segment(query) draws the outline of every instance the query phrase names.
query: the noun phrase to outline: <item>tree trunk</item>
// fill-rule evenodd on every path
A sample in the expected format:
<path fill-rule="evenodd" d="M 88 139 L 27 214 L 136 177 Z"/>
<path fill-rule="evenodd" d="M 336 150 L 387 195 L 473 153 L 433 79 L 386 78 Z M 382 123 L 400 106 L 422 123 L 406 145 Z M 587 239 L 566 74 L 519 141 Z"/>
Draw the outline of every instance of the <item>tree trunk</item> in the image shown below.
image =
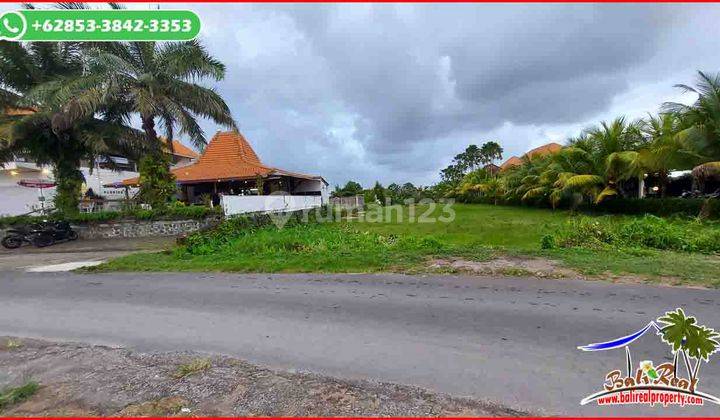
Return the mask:
<path fill-rule="evenodd" d="M 638 198 L 644 198 L 645 194 L 644 176 L 643 175 L 639 175 L 641 176 L 638 176 Z"/>
<path fill-rule="evenodd" d="M 56 209 L 66 215 L 78 214 L 79 210 L 79 201 L 81 193 L 81 187 L 84 180 L 83 174 L 78 170 L 80 163 L 78 159 L 71 160 L 67 159 L 60 159 L 54 165 L 54 175 L 57 186 L 56 190 L 56 194 L 53 201 Z"/>

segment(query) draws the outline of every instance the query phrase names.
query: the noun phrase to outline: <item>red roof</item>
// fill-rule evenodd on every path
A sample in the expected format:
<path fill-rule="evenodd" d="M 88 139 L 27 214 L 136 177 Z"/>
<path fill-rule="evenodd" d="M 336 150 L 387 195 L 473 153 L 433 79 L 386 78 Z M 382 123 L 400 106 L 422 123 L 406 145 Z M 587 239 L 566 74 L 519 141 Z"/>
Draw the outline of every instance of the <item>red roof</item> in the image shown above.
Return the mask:
<path fill-rule="evenodd" d="M 518 166 L 522 164 L 522 160 L 516 156 L 512 156 L 505 161 L 505 162 L 500 165 L 500 170 L 502 171 L 507 169 L 511 167 Z"/>
<path fill-rule="evenodd" d="M 523 157 L 531 158 L 539 156 L 543 156 L 549 154 L 556 153 L 562 149 L 562 145 L 552 142 L 532 149 L 524 154 Z M 523 162 L 522 159 L 516 156 L 512 156 L 503 163 L 500 167 L 501 171 L 505 170 L 511 167 L 518 166 L 522 165 Z"/>
<path fill-rule="evenodd" d="M 264 165 L 242 134 L 237 131 L 217 132 L 206 147 L 198 161 L 190 165 L 172 169 L 172 173 L 176 176 L 177 181 L 181 183 L 195 183 L 249 179 L 253 179 L 259 176 L 265 177 L 271 174 L 290 176 L 299 178 L 316 179 L 321 179 L 320 177 L 289 172 Z M 126 185 L 135 185 L 139 182 L 137 177 L 122 181 Z"/>
<path fill-rule="evenodd" d="M 556 153 L 562 149 L 561 145 L 557 143 L 552 142 L 541 146 L 537 147 L 529 151 L 524 155 L 530 158 L 537 156 L 542 156 L 553 153 Z"/>
<path fill-rule="evenodd" d="M 176 156 L 188 158 L 192 159 L 196 159 L 200 156 L 197 152 L 193 150 L 176 140 L 172 140 L 173 148 L 173 155 Z M 165 143 L 167 143 L 167 139 L 161 136 L 160 140 Z"/>

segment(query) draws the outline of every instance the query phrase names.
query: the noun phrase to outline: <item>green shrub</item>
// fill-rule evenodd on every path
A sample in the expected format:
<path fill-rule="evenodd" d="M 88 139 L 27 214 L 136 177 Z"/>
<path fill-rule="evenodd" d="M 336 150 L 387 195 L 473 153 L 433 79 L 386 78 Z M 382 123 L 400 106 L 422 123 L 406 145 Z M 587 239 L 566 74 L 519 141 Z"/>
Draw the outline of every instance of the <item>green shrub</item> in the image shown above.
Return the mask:
<path fill-rule="evenodd" d="M 11 388 L 7 388 L 1 391 L 0 392 L 0 411 L 12 405 L 21 403 L 34 395 L 39 390 L 39 385 L 35 382 L 29 382 L 19 387 Z"/>
<path fill-rule="evenodd" d="M 575 218 L 569 221 L 553 234 L 543 237 L 541 245 L 543 249 L 548 249 L 551 244 L 566 248 L 575 247 L 594 248 L 613 247 L 654 249 L 709 253 L 720 253 L 720 228 L 717 224 L 679 219 L 668 219 L 650 215 L 627 220 L 622 220 L 612 216 L 596 217 L 592 218 L 583 216 Z"/>
<path fill-rule="evenodd" d="M 556 248 L 557 245 L 555 241 L 555 237 L 554 236 L 550 234 L 545 234 L 541 239 L 541 248 L 544 249 L 552 249 Z"/>
<path fill-rule="evenodd" d="M 622 198 L 610 199 L 586 209 L 603 213 L 637 215 L 650 214 L 658 216 L 666 216 L 679 215 L 691 217 L 697 217 L 701 212 L 704 205 L 708 205 L 708 212 L 707 217 L 712 218 L 720 218 L 720 200 L 714 199 L 707 200 L 700 198 L 660 198 L 626 199 Z"/>
<path fill-rule="evenodd" d="M 128 219 L 141 220 L 170 220 L 193 219 L 202 219 L 211 216 L 218 216 L 222 215 L 222 209 L 218 207 L 212 208 L 200 206 L 186 206 L 172 205 L 164 208 L 148 210 L 138 208 L 134 208 L 123 211 L 105 211 L 89 213 L 79 213 L 65 217 L 61 214 L 57 213 L 45 216 L 28 216 L 30 215 L 1 217 L 0 220 L 0 228 L 6 228 L 12 226 L 41 222 L 45 220 L 66 220 L 72 223 L 83 223 L 106 222 L 116 220 Z"/>

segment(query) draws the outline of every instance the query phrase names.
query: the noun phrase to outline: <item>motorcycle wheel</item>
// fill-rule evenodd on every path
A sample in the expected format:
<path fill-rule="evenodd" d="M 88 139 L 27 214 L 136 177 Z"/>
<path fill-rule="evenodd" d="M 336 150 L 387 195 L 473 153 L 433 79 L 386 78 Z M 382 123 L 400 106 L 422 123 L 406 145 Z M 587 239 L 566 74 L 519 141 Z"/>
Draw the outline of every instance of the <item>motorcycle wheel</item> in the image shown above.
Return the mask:
<path fill-rule="evenodd" d="M 18 248 L 22 245 L 23 239 L 17 236 L 11 235 L 3 238 L 1 242 L 2 242 L 2 246 L 8 249 L 14 249 Z"/>
<path fill-rule="evenodd" d="M 50 236 L 42 235 L 34 237 L 31 241 L 31 242 L 34 246 L 39 248 L 48 246 L 53 245 L 55 241 L 53 240 L 55 239 Z"/>
<path fill-rule="evenodd" d="M 68 233 L 68 237 L 67 235 L 68 240 L 73 241 L 78 239 L 78 234 L 76 231 L 72 230 L 71 229 Z"/>

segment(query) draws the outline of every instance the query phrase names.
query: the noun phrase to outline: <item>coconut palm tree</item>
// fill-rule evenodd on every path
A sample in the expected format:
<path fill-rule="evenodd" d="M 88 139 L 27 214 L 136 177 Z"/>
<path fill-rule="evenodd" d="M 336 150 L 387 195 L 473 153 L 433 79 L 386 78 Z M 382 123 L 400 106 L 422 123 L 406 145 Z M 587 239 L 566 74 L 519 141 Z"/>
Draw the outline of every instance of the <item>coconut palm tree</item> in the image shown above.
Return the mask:
<path fill-rule="evenodd" d="M 663 103 L 663 110 L 677 115 L 681 120 L 683 127 L 679 134 L 690 143 L 699 154 L 706 156 L 711 160 L 720 160 L 720 73 L 712 74 L 699 71 L 695 87 L 683 84 L 675 85 L 684 92 L 690 92 L 698 95 L 697 101 L 690 105 L 673 102 Z"/>
<path fill-rule="evenodd" d="M 139 133 L 129 128 L 120 121 L 90 115 L 80 119 L 69 125 L 62 124 L 62 107 L 38 99 L 34 92 L 42 86 L 61 85 L 81 76 L 83 58 L 81 45 L 76 43 L 21 43 L 0 41 L 0 105 L 6 110 L 0 118 L 0 164 L 11 160 L 18 155 L 30 156 L 37 164 L 52 166 L 57 187 L 54 206 L 64 213 L 77 212 L 81 185 L 85 179 L 79 169 L 82 160 L 93 162 L 100 157 L 111 163 L 109 155 L 120 154 L 127 156 L 140 155 L 143 150 L 139 141 Z M 15 109 L 23 112 L 6 112 Z"/>
<path fill-rule="evenodd" d="M 63 115 L 60 121 L 68 126 L 79 120 L 101 112 L 122 121 L 130 121 L 131 116 L 138 115 L 155 163 L 166 167 L 162 172 L 172 177 L 169 167 L 172 160 L 165 158 L 166 152 L 173 153 L 172 140 L 177 132 L 187 137 L 200 150 L 207 143 L 205 135 L 198 122 L 198 118 L 209 119 L 222 126 L 236 128 L 229 107 L 216 91 L 201 84 L 203 80 L 221 81 L 225 73 L 225 66 L 210 55 L 198 41 L 160 43 L 152 42 L 108 43 L 93 43 L 85 52 L 87 57 L 85 75 L 64 85 L 46 86 L 38 94 L 55 105 L 62 105 Z M 141 193 L 156 196 L 150 184 L 141 183 Z M 141 165 L 140 179 L 148 179 L 143 170 L 152 170 L 151 165 Z M 161 142 L 158 134 L 160 127 L 169 141 Z"/>
<path fill-rule="evenodd" d="M 702 162 L 704 158 L 689 141 L 687 136 L 679 135 L 683 130 L 681 118 L 676 114 L 670 113 L 664 113 L 657 116 L 650 116 L 642 125 L 642 131 L 649 141 L 645 148 L 639 150 L 641 163 L 648 172 L 657 174 L 660 180 L 660 192 L 662 197 L 666 194 L 670 171 L 688 169 Z"/>

